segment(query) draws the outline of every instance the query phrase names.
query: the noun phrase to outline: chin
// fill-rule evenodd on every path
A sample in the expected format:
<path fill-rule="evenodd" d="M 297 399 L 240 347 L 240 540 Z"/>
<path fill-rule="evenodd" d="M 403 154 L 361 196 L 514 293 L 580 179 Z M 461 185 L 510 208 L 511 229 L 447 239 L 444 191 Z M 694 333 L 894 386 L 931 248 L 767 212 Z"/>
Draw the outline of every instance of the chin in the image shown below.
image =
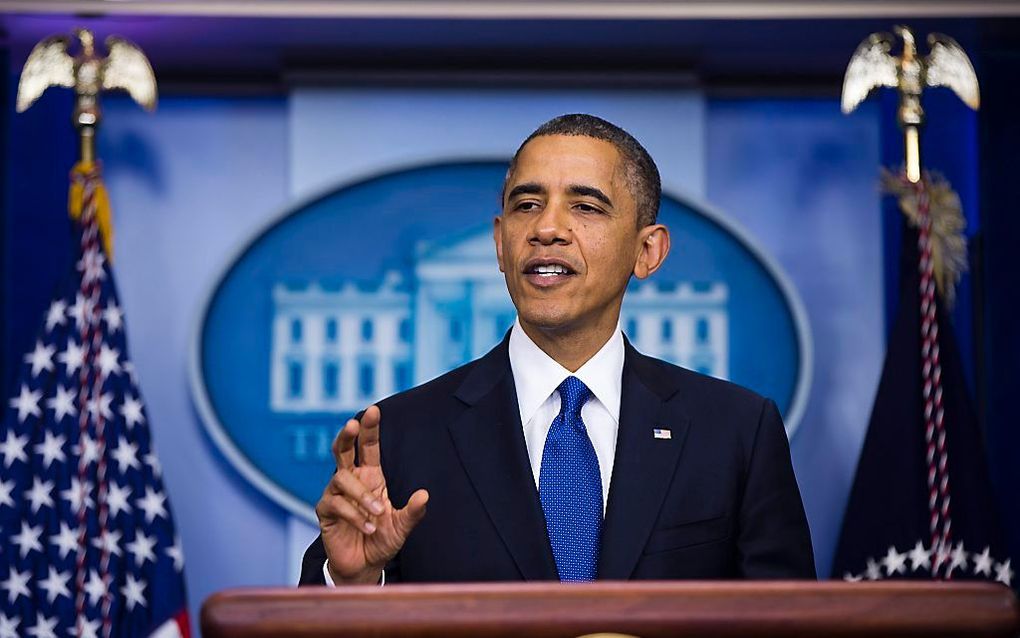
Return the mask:
<path fill-rule="evenodd" d="M 543 304 L 539 302 L 527 308 L 519 308 L 518 312 L 521 322 L 545 330 L 553 331 L 566 328 L 575 323 L 575 319 L 562 309 L 551 307 L 551 304 Z"/>

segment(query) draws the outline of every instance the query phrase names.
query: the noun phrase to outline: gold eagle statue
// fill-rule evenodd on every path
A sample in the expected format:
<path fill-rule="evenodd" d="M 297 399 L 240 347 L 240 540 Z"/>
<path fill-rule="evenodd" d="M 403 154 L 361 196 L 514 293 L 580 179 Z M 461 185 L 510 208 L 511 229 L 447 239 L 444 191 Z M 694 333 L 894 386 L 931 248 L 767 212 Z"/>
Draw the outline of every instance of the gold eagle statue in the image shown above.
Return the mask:
<path fill-rule="evenodd" d="M 157 100 L 157 87 L 154 73 L 146 56 L 136 45 L 125 39 L 113 36 L 104 40 L 108 53 L 104 59 L 96 54 L 93 33 L 84 29 L 74 31 L 81 45 L 81 52 L 75 57 L 68 52 L 72 40 L 65 36 L 52 36 L 41 41 L 32 50 L 24 66 L 19 83 L 16 104 L 17 113 L 25 111 L 51 86 L 73 88 L 78 96 L 79 107 L 76 111 L 76 124 L 79 113 L 89 120 L 89 115 L 98 118 L 96 99 L 100 91 L 110 89 L 123 89 L 146 110 L 154 110 Z M 95 124 L 95 122 L 79 122 L 83 124 Z"/>
<path fill-rule="evenodd" d="M 909 95 L 919 96 L 924 87 L 947 87 L 954 91 L 964 103 L 976 111 L 980 102 L 977 76 L 968 57 L 960 45 L 951 37 L 936 32 L 928 35 L 929 55 L 923 58 L 918 57 L 914 37 L 909 28 L 898 27 L 894 30 L 903 38 L 903 54 L 898 57 L 890 54 L 896 39 L 889 33 L 873 33 L 860 44 L 851 58 L 844 79 L 841 104 L 843 113 L 850 113 L 877 87 L 899 88 Z"/>

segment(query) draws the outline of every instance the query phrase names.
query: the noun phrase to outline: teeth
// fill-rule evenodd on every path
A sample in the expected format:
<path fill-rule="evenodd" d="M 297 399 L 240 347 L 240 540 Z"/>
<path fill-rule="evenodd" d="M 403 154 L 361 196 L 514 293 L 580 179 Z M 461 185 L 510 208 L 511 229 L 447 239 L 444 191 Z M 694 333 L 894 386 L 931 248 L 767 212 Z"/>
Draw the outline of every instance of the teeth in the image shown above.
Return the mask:
<path fill-rule="evenodd" d="M 534 271 L 538 274 L 542 274 L 546 275 L 553 274 L 567 274 L 567 270 L 564 266 L 556 264 L 552 264 L 548 265 L 540 265 L 535 267 Z"/>

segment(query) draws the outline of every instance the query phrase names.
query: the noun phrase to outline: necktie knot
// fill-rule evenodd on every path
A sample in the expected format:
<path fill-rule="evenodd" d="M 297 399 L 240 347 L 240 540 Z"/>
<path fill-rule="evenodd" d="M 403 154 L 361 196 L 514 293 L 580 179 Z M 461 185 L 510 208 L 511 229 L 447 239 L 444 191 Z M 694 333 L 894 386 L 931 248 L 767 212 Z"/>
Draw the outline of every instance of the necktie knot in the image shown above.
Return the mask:
<path fill-rule="evenodd" d="M 561 399 L 561 412 L 566 418 L 573 419 L 580 419 L 581 409 L 591 396 L 591 391 L 580 379 L 574 376 L 569 376 L 558 386 L 557 390 Z"/>

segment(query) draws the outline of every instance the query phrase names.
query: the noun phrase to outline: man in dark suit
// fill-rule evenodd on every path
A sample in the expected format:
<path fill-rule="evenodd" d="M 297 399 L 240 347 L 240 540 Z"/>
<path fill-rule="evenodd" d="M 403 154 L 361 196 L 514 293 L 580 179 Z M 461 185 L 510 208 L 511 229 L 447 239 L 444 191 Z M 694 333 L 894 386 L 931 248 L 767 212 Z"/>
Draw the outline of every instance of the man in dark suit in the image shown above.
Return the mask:
<path fill-rule="evenodd" d="M 494 220 L 495 253 L 519 316 L 506 339 L 487 355 L 419 387 L 386 399 L 346 424 L 333 444 L 338 467 L 316 508 L 322 534 L 305 552 L 301 584 L 515 580 L 815 578 L 810 536 L 791 462 L 785 431 L 776 404 L 745 389 L 637 353 L 619 329 L 620 306 L 631 275 L 644 279 L 659 269 L 670 249 L 668 228 L 656 223 L 660 194 L 659 172 L 643 147 L 620 128 L 590 115 L 567 115 L 547 122 L 524 142 L 513 158 L 504 189 L 502 214 Z"/>

